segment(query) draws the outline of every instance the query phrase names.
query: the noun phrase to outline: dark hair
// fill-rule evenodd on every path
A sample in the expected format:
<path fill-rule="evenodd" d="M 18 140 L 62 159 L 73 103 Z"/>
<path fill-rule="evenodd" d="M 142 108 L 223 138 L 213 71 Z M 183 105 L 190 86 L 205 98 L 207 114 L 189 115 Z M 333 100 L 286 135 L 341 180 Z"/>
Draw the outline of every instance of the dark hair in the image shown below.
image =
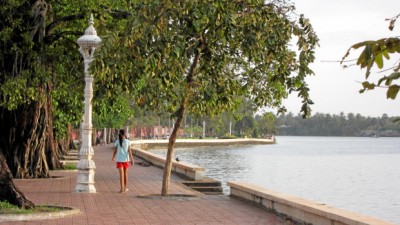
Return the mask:
<path fill-rule="evenodd" d="M 122 148 L 123 137 L 125 136 L 125 130 L 121 129 L 119 132 L 119 143 Z"/>

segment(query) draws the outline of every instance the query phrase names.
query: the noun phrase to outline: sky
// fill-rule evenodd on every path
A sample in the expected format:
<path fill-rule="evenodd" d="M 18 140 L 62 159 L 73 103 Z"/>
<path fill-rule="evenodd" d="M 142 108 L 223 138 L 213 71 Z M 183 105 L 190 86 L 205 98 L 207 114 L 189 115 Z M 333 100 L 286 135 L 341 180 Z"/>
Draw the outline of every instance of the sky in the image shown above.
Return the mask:
<path fill-rule="evenodd" d="M 312 114 L 321 113 L 338 114 L 342 112 L 346 113 L 359 113 L 364 116 L 379 117 L 385 113 L 391 116 L 400 116 L 400 93 L 395 100 L 386 99 L 386 90 L 382 88 L 360 94 L 361 84 L 358 82 L 363 82 L 365 77 L 365 71 L 355 66 L 343 70 L 339 62 L 325 62 L 329 61 L 340 61 L 351 45 L 366 40 L 375 40 L 386 37 L 400 36 L 400 18 L 392 32 L 388 28 L 389 23 L 384 19 L 394 17 L 400 13 L 400 5 L 399 0 L 292 0 L 296 7 L 297 12 L 303 14 L 309 19 L 320 40 L 320 46 L 316 50 L 316 60 L 311 66 L 315 74 L 307 79 L 309 86 L 311 99 L 315 102 L 312 106 Z M 301 102 L 295 95 L 291 95 L 284 103 L 288 111 L 296 115 L 300 112 Z M 378 79 L 384 75 L 372 72 L 369 81 Z M 359 53 L 353 51 L 348 59 L 358 58 Z M 392 60 L 384 66 L 395 66 L 395 60 Z M 392 58 L 399 59 L 400 55 L 395 58 L 394 54 Z"/>

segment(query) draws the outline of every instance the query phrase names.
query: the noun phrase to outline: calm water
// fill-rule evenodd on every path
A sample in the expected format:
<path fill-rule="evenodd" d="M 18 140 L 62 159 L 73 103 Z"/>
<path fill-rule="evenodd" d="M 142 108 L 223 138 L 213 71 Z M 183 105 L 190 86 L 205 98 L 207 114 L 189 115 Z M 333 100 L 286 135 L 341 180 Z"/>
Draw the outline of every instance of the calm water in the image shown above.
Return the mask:
<path fill-rule="evenodd" d="M 175 156 L 181 160 L 205 167 L 206 175 L 223 182 L 225 193 L 229 192 L 226 186 L 226 181 L 245 181 L 263 186 L 272 190 L 297 196 L 316 201 L 340 208 L 383 219 L 400 225 L 400 138 L 369 138 L 347 137 L 283 137 L 277 137 L 277 144 L 273 145 L 239 146 L 215 147 L 211 148 L 175 149 Z M 153 151 L 165 155 L 165 151 Z"/>

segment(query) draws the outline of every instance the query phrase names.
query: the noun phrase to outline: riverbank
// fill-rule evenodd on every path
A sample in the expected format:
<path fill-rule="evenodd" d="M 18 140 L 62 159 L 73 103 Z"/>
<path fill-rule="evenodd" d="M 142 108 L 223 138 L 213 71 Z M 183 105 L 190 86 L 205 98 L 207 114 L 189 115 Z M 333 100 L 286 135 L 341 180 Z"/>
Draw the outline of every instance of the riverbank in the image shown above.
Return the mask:
<path fill-rule="evenodd" d="M 276 144 L 275 139 L 266 139 L 244 138 L 239 138 L 237 139 L 177 139 L 175 143 L 174 147 L 178 148 L 199 147 L 207 146 L 208 147 L 220 146 L 235 145 L 257 145 Z M 166 148 L 168 145 L 169 139 L 156 140 L 152 139 L 150 140 L 130 140 L 133 147 L 145 150 L 149 149 Z"/>

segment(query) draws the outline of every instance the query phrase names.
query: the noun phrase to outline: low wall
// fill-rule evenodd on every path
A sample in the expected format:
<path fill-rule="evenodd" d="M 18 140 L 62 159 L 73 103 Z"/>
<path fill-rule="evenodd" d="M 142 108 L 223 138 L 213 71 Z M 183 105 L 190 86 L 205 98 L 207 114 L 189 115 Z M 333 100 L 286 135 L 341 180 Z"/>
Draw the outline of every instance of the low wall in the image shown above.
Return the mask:
<path fill-rule="evenodd" d="M 339 209 L 322 204 L 297 197 L 292 196 L 272 191 L 262 187 L 244 182 L 228 182 L 227 184 L 230 188 L 230 195 L 253 203 L 261 207 L 287 217 L 304 224 L 325 225 L 396 225 L 391 223 L 374 218 Z"/>
<path fill-rule="evenodd" d="M 205 168 L 194 165 L 188 163 L 182 162 L 173 161 L 172 164 L 172 171 L 189 179 L 197 181 L 198 180 L 202 180 L 204 176 L 204 169 Z M 144 160 L 151 163 L 156 166 L 164 168 L 166 159 L 159 155 L 143 150 L 133 147 L 133 154 L 138 157 L 143 159 Z"/>

